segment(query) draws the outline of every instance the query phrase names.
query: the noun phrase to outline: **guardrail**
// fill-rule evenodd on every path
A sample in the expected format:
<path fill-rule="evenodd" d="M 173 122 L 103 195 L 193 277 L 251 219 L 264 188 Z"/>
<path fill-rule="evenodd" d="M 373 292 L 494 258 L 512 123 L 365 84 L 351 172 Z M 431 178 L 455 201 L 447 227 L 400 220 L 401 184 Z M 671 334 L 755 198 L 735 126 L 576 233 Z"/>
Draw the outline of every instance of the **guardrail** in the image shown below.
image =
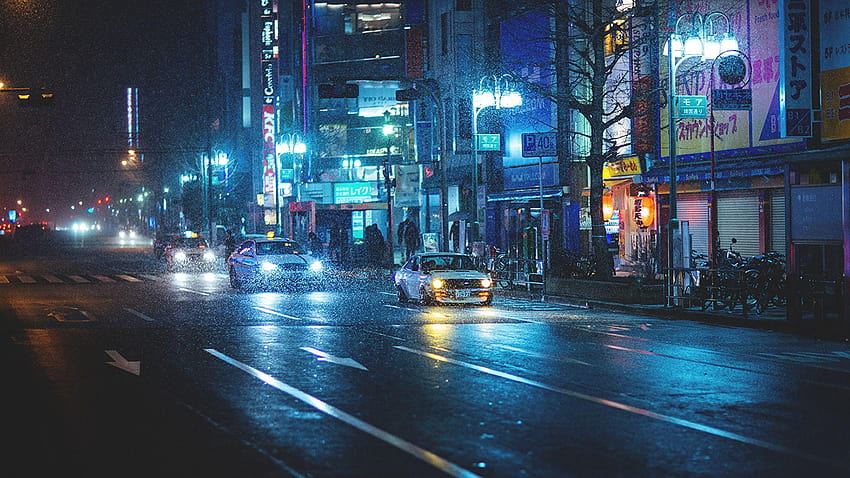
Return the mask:
<path fill-rule="evenodd" d="M 496 284 L 500 287 L 508 289 L 513 289 L 520 285 L 530 291 L 534 287 L 542 288 L 544 284 L 543 279 L 543 265 L 541 260 L 529 259 L 513 258 L 505 256 L 499 256 L 493 262 L 490 268 L 492 277 Z"/>

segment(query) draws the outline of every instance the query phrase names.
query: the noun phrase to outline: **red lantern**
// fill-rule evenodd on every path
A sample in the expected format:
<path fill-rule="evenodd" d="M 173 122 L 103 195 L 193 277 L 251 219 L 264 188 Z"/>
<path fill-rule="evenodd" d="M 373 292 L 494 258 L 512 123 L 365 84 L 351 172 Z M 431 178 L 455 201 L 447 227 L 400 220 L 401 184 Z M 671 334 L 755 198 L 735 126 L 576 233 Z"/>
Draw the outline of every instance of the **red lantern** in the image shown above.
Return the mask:
<path fill-rule="evenodd" d="M 655 217 L 655 202 L 651 197 L 645 196 L 633 198 L 633 211 L 635 224 L 640 227 L 647 227 L 653 224 Z"/>
<path fill-rule="evenodd" d="M 610 193 L 606 195 L 603 195 L 602 200 L 602 205 L 603 219 L 606 221 L 610 220 L 613 215 L 614 210 L 613 203 L 613 197 Z"/>

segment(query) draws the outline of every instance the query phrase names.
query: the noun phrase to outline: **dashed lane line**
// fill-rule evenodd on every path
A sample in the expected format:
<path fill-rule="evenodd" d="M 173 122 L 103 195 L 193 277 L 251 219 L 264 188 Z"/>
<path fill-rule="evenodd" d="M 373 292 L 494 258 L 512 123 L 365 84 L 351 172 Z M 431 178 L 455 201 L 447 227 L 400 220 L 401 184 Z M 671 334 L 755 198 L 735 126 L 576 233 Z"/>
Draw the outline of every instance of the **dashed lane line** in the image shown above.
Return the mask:
<path fill-rule="evenodd" d="M 252 307 L 261 312 L 289 319 L 295 320 L 299 320 L 299 321 L 303 320 L 302 318 L 289 315 L 264 307 L 257 306 Z"/>
<path fill-rule="evenodd" d="M 148 322 L 152 322 L 156 319 L 154 319 L 142 313 L 131 308 L 125 308 L 125 311 Z"/>
<path fill-rule="evenodd" d="M 840 462 L 804 451 L 746 436 L 711 426 L 659 413 L 607 399 L 547 384 L 490 368 L 454 359 L 445 356 L 397 345 L 393 348 L 442 362 L 457 365 L 490 375 L 597 404 L 609 407 L 675 425 L 780 453 L 819 463 L 839 469 L 850 471 L 850 464 Z"/>
<path fill-rule="evenodd" d="M 116 276 L 117 277 L 124 280 L 128 282 L 143 282 L 143 281 L 135 277 L 129 275 L 123 274 L 121 274 Z"/>
<path fill-rule="evenodd" d="M 453 477 L 464 478 L 476 478 L 480 476 L 459 466 L 436 454 L 366 422 L 320 399 L 275 378 L 270 375 L 226 355 L 214 349 L 203 349 L 208 353 L 226 363 L 252 376 L 282 392 L 291 396 L 311 406 L 324 414 L 337 419 L 394 447 L 417 458 L 422 461 Z"/>

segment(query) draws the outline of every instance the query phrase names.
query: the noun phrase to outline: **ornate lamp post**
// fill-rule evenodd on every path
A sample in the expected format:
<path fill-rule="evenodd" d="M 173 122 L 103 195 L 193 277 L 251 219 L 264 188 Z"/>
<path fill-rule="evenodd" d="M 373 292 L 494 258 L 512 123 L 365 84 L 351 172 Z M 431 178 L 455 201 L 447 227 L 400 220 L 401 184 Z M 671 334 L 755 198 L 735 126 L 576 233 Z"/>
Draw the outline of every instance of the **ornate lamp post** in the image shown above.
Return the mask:
<path fill-rule="evenodd" d="M 479 204 L 479 191 L 478 136 L 478 117 L 481 111 L 489 107 L 495 107 L 496 109 L 517 107 L 522 105 L 522 96 L 512 88 L 510 74 L 492 75 L 481 78 L 478 88 L 473 91 L 473 121 L 472 125 L 473 135 L 472 139 L 473 169 L 473 181 L 474 229 L 480 239 L 481 235 L 481 226 L 482 222 L 481 211 L 487 204 Z"/>
<path fill-rule="evenodd" d="M 711 12 L 704 16 L 699 13 L 684 14 L 678 17 L 674 29 L 664 47 L 664 55 L 668 57 L 668 100 L 669 176 L 669 214 L 667 255 L 668 263 L 667 286 L 668 306 L 673 306 L 675 302 L 674 278 L 673 269 L 676 263 L 674 243 L 679 227 L 677 215 L 676 123 L 676 113 L 677 103 L 676 73 L 679 66 L 688 58 L 697 58 L 701 61 L 706 60 L 712 61 L 719 56 L 722 51 L 738 49 L 738 42 L 730 32 L 729 18 L 721 12 Z M 715 33 L 715 23 L 721 19 L 725 24 L 725 34 Z M 684 20 L 690 27 L 686 30 L 680 29 Z"/>
<path fill-rule="evenodd" d="M 279 235 L 284 233 L 282 218 L 282 200 L 280 188 L 282 166 L 280 157 L 285 154 L 291 154 L 293 159 L 293 176 L 295 176 L 297 168 L 294 155 L 303 155 L 307 150 L 306 144 L 302 141 L 299 133 L 292 132 L 280 134 L 280 140 L 276 145 L 275 178 L 276 222 Z M 298 177 L 293 177 L 294 184 L 293 185 L 296 189 L 297 201 L 300 201 L 300 182 Z M 299 166 L 303 169 L 303 163 Z M 294 237 L 294 230 L 292 234 Z"/>

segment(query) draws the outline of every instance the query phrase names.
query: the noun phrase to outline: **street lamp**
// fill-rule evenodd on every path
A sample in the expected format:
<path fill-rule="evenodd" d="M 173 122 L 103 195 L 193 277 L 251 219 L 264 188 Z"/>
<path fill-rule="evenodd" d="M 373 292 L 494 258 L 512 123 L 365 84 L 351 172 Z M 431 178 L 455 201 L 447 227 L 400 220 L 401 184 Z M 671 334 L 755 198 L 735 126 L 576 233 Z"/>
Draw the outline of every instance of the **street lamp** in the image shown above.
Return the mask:
<path fill-rule="evenodd" d="M 283 233 L 282 220 L 280 185 L 281 181 L 281 162 L 280 157 L 284 154 L 293 154 L 293 186 L 296 190 L 296 200 L 300 202 L 300 182 L 301 172 L 299 171 L 297 179 L 295 176 L 296 167 L 294 154 L 303 155 L 307 150 L 306 144 L 303 142 L 300 134 L 296 132 L 291 132 L 280 134 L 281 141 L 276 144 L 275 176 L 275 188 L 276 218 L 278 233 Z M 295 237 L 295 231 L 291 231 L 291 236 Z M 301 168 L 304 168 L 302 163 Z"/>
<path fill-rule="evenodd" d="M 473 91 L 473 122 L 472 126 L 473 132 L 472 143 L 473 165 L 473 185 L 475 228 L 477 237 L 481 237 L 481 219 L 480 212 L 482 208 L 478 200 L 479 169 L 478 160 L 478 117 L 481 111 L 491 106 L 497 109 L 518 107 L 522 105 L 522 96 L 512 88 L 510 74 L 491 75 L 481 78 L 478 88 Z"/>
<path fill-rule="evenodd" d="M 390 123 L 390 111 L 384 111 L 384 122 L 382 131 L 386 138 L 386 157 L 383 168 L 383 173 L 384 181 L 387 197 L 387 237 L 386 242 L 391 264 L 394 264 L 395 260 L 393 241 L 392 239 L 393 235 L 392 208 L 391 190 L 394 185 L 390 176 L 391 158 L 391 138 L 395 131 L 394 125 Z"/>
<path fill-rule="evenodd" d="M 681 63 L 690 58 L 713 61 L 722 51 L 739 49 L 737 39 L 731 34 L 729 18 L 721 12 L 711 12 L 704 16 L 699 13 L 690 13 L 679 16 L 664 48 L 664 55 L 668 57 L 668 123 L 669 173 L 670 177 L 669 190 L 669 214 L 667 255 L 668 261 L 667 288 L 668 306 L 674 306 L 674 282 L 673 269 L 675 262 L 674 241 L 679 227 L 677 214 L 676 129 L 676 72 Z M 716 28 L 718 20 L 725 24 L 725 33 L 717 33 Z M 683 21 L 689 22 L 690 26 L 683 34 L 680 28 Z"/>

